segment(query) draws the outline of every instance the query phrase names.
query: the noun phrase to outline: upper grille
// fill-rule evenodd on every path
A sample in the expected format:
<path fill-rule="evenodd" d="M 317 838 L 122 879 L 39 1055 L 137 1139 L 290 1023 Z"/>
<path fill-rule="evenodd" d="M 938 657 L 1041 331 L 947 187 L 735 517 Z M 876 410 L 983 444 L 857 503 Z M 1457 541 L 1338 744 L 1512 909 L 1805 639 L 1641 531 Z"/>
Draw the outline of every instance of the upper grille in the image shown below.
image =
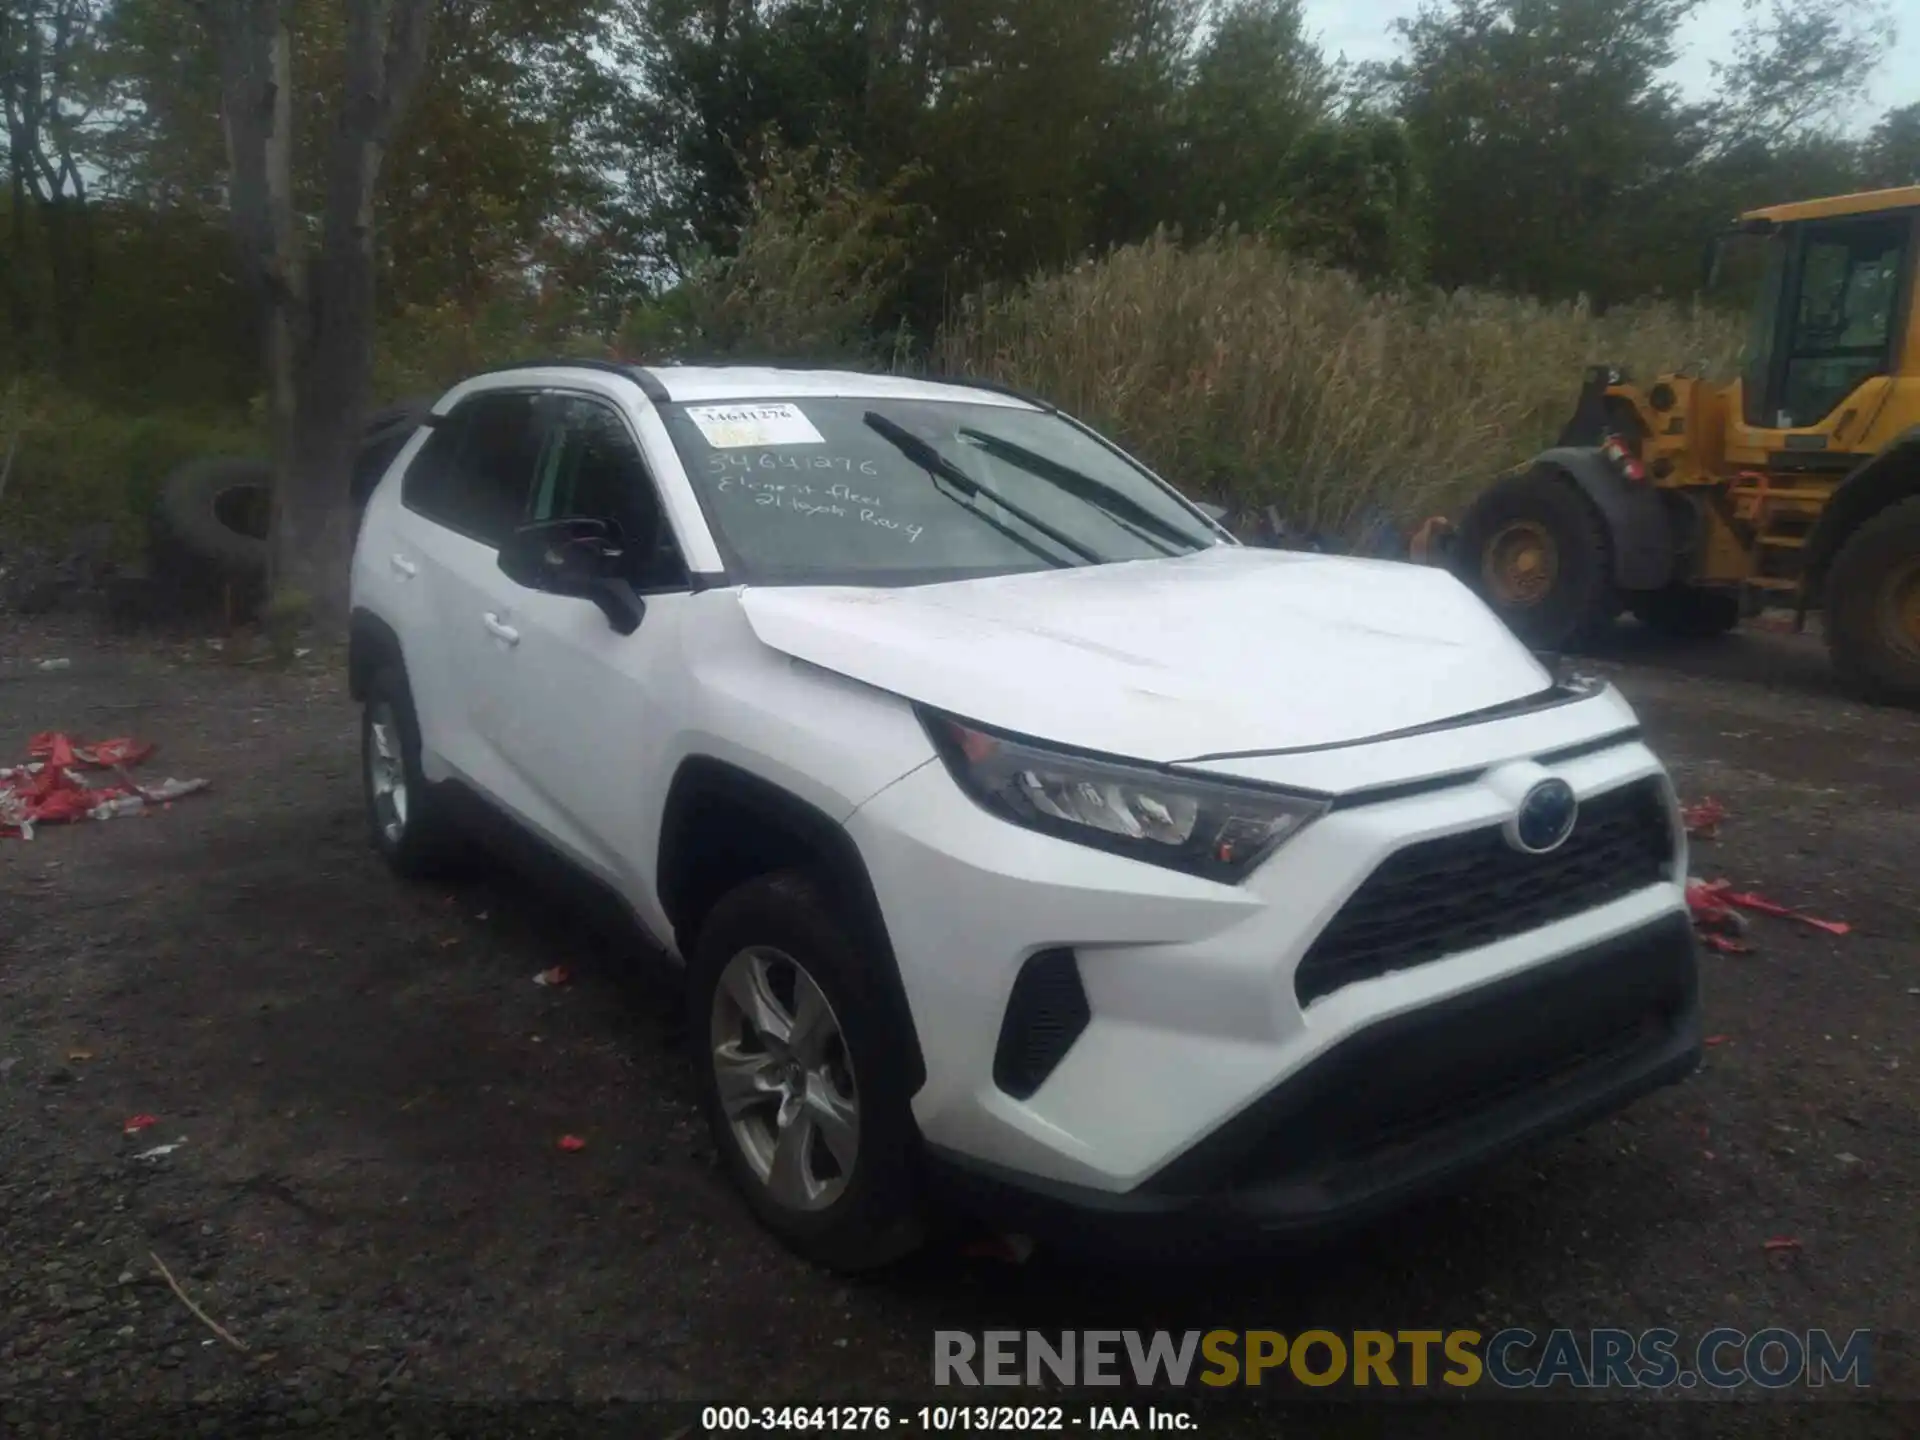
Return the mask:
<path fill-rule="evenodd" d="M 1303 1005 L 1352 983 L 1486 945 L 1597 907 L 1666 878 L 1674 844 L 1661 780 L 1653 777 L 1581 801 L 1577 827 L 1561 847 L 1545 855 L 1529 855 L 1509 847 L 1498 825 L 1417 843 L 1391 855 L 1361 886 L 1310 947 L 1295 973 L 1295 991 Z"/>

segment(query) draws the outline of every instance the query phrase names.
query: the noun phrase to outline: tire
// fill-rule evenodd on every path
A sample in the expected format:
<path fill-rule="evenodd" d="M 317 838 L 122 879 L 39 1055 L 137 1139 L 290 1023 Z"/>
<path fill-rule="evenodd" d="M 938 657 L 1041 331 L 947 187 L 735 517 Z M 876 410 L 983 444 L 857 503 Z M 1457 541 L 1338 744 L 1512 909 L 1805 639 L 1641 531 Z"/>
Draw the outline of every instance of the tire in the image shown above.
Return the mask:
<path fill-rule="evenodd" d="M 1825 585 L 1825 625 L 1831 660 L 1848 685 L 1866 698 L 1908 705 L 1920 704 L 1920 495 L 1886 508 L 1855 530 L 1832 561 Z"/>
<path fill-rule="evenodd" d="M 391 664 L 380 669 L 370 680 L 362 713 L 362 768 L 363 791 L 372 843 L 398 877 L 411 880 L 443 877 L 455 871 L 466 854 L 442 799 L 427 782 L 420 762 L 421 744 L 417 717 L 403 670 Z"/>
<path fill-rule="evenodd" d="M 264 579 L 268 564 L 267 520 L 272 484 L 272 468 L 267 461 L 235 457 L 206 457 L 182 465 L 164 479 L 157 501 L 156 523 L 162 548 L 177 552 L 231 580 L 252 581 Z"/>
<path fill-rule="evenodd" d="M 1593 639 L 1611 624 L 1620 609 L 1612 578 L 1612 545 L 1604 519 L 1568 476 L 1548 465 L 1497 480 L 1468 510 L 1450 555 L 1455 574 L 1488 604 L 1520 639 L 1536 650 L 1573 649 Z M 1528 550 L 1542 557 L 1537 567 L 1523 564 Z"/>
<path fill-rule="evenodd" d="M 1684 639 L 1704 639 L 1718 636 L 1736 629 L 1742 616 L 1738 591 L 1675 585 L 1659 591 L 1635 593 L 1629 597 L 1629 608 L 1642 623 L 1664 635 Z"/>
<path fill-rule="evenodd" d="M 688 976 L 688 1033 L 703 1108 L 727 1174 L 762 1224 L 797 1254 L 830 1270 L 855 1273 L 888 1265 L 921 1246 L 927 1230 L 919 1195 L 917 1131 L 910 1115 L 904 1067 L 889 1036 L 869 963 L 815 881 L 796 871 L 752 879 L 720 899 L 701 928 Z M 825 1007 L 800 1054 L 792 1055 L 768 1037 L 802 1010 L 803 986 L 809 981 Z M 720 1076 L 723 1067 L 736 1077 L 735 1096 L 764 1094 L 728 1116 Z M 767 1029 L 750 1016 L 766 1017 L 766 1001 L 774 1008 Z"/>

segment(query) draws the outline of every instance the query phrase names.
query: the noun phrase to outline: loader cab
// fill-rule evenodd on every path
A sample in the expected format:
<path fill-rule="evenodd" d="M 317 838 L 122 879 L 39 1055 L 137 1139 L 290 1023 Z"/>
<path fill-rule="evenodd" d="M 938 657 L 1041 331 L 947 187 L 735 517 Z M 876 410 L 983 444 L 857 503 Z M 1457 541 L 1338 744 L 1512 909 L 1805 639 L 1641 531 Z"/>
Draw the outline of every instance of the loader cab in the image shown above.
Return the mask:
<path fill-rule="evenodd" d="M 1780 220 L 1763 215 L 1749 217 L 1717 252 L 1715 284 L 1744 280 L 1754 286 L 1741 378 L 1740 419 L 1754 431 L 1789 432 L 1819 429 L 1868 381 L 1901 373 L 1909 336 L 1920 235 L 1920 208 Z"/>

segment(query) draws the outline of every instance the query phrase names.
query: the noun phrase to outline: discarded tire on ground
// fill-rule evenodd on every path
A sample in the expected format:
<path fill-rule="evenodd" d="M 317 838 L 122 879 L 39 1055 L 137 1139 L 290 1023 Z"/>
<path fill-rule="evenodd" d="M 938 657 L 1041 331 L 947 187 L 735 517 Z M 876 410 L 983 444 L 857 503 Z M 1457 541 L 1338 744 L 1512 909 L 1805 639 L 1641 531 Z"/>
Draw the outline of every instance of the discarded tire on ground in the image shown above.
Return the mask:
<path fill-rule="evenodd" d="M 273 470 L 265 459 L 242 457 L 205 457 L 184 464 L 164 480 L 153 517 L 151 555 L 153 576 L 181 609 L 218 609 L 234 620 L 254 614 L 265 595 Z M 351 473 L 351 501 L 356 514 L 432 408 L 430 398 L 400 402 L 370 414 L 361 431 Z"/>
<path fill-rule="evenodd" d="M 158 498 L 157 526 L 174 546 L 233 579 L 265 573 L 272 473 L 265 461 L 234 457 L 214 457 L 190 461 L 165 478 Z"/>
<path fill-rule="evenodd" d="M 152 556 L 154 575 L 185 609 L 217 606 L 236 618 L 257 608 L 265 593 L 272 470 L 267 461 L 238 457 L 206 457 L 183 464 L 163 481 L 153 517 Z"/>

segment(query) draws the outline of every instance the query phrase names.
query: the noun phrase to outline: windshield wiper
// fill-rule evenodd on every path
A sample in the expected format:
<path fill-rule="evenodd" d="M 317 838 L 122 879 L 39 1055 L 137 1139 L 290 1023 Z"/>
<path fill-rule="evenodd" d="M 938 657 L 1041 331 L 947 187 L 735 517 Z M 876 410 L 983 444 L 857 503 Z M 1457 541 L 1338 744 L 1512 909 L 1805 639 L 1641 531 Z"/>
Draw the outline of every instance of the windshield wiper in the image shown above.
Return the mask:
<path fill-rule="evenodd" d="M 949 500 L 1052 568 L 1070 568 L 1074 561 L 1050 552 L 1030 538 L 1021 534 L 995 517 L 963 491 L 956 493 L 959 487 L 949 488 L 953 483 L 937 471 L 930 474 L 936 493 Z"/>
<path fill-rule="evenodd" d="M 1102 482 L 1011 441 L 971 429 L 962 429 L 958 433 L 986 452 L 1050 482 L 1097 509 L 1144 540 L 1170 554 L 1196 551 L 1207 547 L 1140 504 Z M 1171 542 L 1179 549 L 1166 551 L 1164 542 Z"/>
<path fill-rule="evenodd" d="M 1098 553 L 1009 501 L 992 489 L 975 480 L 927 442 L 885 416 L 868 411 L 863 422 L 933 477 L 946 480 L 973 498 L 986 498 L 1064 549 L 1090 564 L 1104 563 Z M 995 526 L 1006 533 L 1005 526 Z"/>

